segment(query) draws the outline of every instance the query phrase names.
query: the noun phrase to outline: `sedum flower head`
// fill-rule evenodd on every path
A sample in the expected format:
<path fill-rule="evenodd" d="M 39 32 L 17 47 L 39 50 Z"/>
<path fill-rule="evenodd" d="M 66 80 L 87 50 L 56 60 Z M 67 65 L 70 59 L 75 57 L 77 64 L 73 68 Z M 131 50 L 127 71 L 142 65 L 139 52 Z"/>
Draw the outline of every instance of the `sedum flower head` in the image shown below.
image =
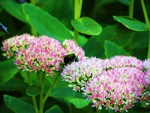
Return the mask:
<path fill-rule="evenodd" d="M 94 76 L 85 84 L 85 88 L 84 93 L 88 98 L 90 101 L 91 99 L 94 105 L 93 106 L 99 109 L 103 108 L 102 107 L 102 106 L 108 108 L 112 110 L 118 111 L 122 111 L 127 110 L 127 109 L 132 107 L 135 102 L 137 101 L 138 97 L 143 91 L 146 84 L 144 77 L 145 77 L 144 73 L 139 69 L 134 67 L 124 67 L 120 68 L 116 68 L 105 71 L 107 70 L 105 70 L 98 76 Z"/>
<path fill-rule="evenodd" d="M 6 58 L 10 58 L 14 56 L 16 52 L 20 51 L 22 49 L 26 49 L 35 38 L 34 36 L 30 36 L 29 34 L 22 34 L 24 35 L 16 36 L 15 36 L 9 39 L 5 40 L 2 42 L 3 46 L 1 49 L 2 49 L 3 52 L 4 50 L 3 56 L 8 57 Z"/>
<path fill-rule="evenodd" d="M 77 56 L 79 60 L 82 60 L 83 59 L 85 54 L 82 48 L 77 45 L 73 40 L 66 40 L 68 39 L 64 40 L 63 45 L 66 51 L 66 55 L 70 54 L 74 54 L 73 53 Z"/>
<path fill-rule="evenodd" d="M 60 64 L 63 60 L 63 56 L 66 54 L 65 49 L 64 49 L 59 41 L 49 37 L 45 36 L 41 36 L 41 37 L 35 39 L 28 47 L 28 48 L 18 51 L 15 62 L 16 66 L 17 64 L 18 69 L 22 69 L 26 71 L 41 71 L 45 72 L 49 74 L 53 74 L 54 71 L 59 71 L 60 69 Z"/>
<path fill-rule="evenodd" d="M 146 70 L 150 70 L 150 59 L 148 59 L 144 61 L 143 64 L 143 65 Z"/>
<path fill-rule="evenodd" d="M 148 69 L 147 71 L 146 69 L 145 75 L 146 73 L 145 79 L 148 85 L 149 83 L 150 85 L 150 69 Z"/>
<path fill-rule="evenodd" d="M 145 71 L 144 69 L 145 72 L 145 76 L 146 74 L 145 79 L 147 83 L 147 85 L 142 95 L 141 96 L 141 101 L 145 103 L 146 105 L 146 107 L 150 107 L 150 59 L 148 59 L 144 61 L 143 64 Z"/>
<path fill-rule="evenodd" d="M 82 60 L 78 62 L 74 62 L 69 65 L 65 66 L 65 68 L 63 70 L 61 74 L 62 74 L 62 76 L 65 81 L 69 82 L 69 87 L 71 87 L 74 89 L 72 90 L 79 91 L 84 89 L 84 84 L 93 76 L 95 76 L 101 74 L 102 69 L 101 66 L 102 60 L 99 59 L 94 57 L 92 58 L 90 58 L 84 57 L 83 60 Z"/>
<path fill-rule="evenodd" d="M 140 69 L 144 68 L 143 67 L 143 65 L 142 61 L 134 57 L 128 56 L 116 56 L 114 57 L 110 58 L 112 59 L 106 59 L 103 64 L 103 68 L 107 70 L 108 69 L 116 68 L 121 67 L 136 67 Z"/>

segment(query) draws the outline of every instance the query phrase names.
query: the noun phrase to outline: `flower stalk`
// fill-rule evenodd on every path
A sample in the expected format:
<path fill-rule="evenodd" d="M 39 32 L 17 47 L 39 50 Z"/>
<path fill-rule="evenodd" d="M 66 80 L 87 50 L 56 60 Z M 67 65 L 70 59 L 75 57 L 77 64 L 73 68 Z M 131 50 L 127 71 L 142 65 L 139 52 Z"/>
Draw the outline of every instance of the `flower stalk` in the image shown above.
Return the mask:
<path fill-rule="evenodd" d="M 150 24 L 148 16 L 145 5 L 144 0 L 141 0 L 141 3 L 144 16 L 146 22 L 147 28 L 148 26 L 149 36 L 149 41 L 148 44 L 149 42 L 148 47 L 148 54 L 147 58 L 150 58 Z"/>
<path fill-rule="evenodd" d="M 33 106 L 34 104 L 35 113 L 38 113 L 38 109 L 37 105 L 36 98 L 35 96 L 32 96 Z M 32 84 L 32 80 L 31 76 L 29 72 L 27 72 L 28 80 L 29 85 L 31 86 Z"/>
<path fill-rule="evenodd" d="M 41 87 L 40 98 L 39 112 L 39 113 L 43 113 L 44 107 L 43 99 L 44 89 L 44 81 L 45 75 L 46 74 L 42 73 L 40 78 L 40 82 L 39 82 Z"/>
<path fill-rule="evenodd" d="M 129 17 L 132 18 L 133 18 L 134 8 L 134 0 L 130 0 L 129 7 Z"/>
<path fill-rule="evenodd" d="M 47 92 L 44 98 L 43 99 L 43 105 L 45 103 L 47 99 L 53 88 L 57 81 L 59 77 L 59 74 L 57 74 L 55 79 L 54 80 L 54 81 Z"/>
<path fill-rule="evenodd" d="M 83 0 L 74 0 L 74 19 L 79 19 L 81 15 L 82 6 Z M 79 32 L 78 31 L 74 29 L 74 40 L 77 44 L 78 42 L 78 38 Z"/>

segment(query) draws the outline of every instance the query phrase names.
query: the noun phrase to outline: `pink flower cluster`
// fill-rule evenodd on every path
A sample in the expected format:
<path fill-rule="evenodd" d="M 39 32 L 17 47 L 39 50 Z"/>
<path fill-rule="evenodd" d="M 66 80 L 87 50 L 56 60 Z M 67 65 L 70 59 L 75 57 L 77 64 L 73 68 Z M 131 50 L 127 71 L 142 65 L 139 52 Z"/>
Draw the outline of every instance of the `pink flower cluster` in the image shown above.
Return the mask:
<path fill-rule="evenodd" d="M 103 106 L 110 109 L 117 111 L 123 111 L 127 109 L 132 107 L 133 105 L 137 100 L 139 95 L 144 91 L 144 87 L 146 84 L 144 78 L 144 74 L 140 69 L 133 67 L 122 67 L 120 68 L 115 68 L 107 71 L 103 71 L 101 75 L 99 76 L 95 76 L 91 79 L 89 81 L 85 86 L 84 94 L 87 95 L 88 95 L 88 99 L 92 100 L 94 104 L 93 106 L 98 108 L 99 109 L 103 108 L 101 107 Z"/>
<path fill-rule="evenodd" d="M 145 75 L 146 73 L 145 79 L 147 83 L 148 84 L 143 93 L 141 97 L 141 101 L 143 102 L 144 101 L 145 102 L 147 107 L 150 107 L 150 59 L 148 59 L 144 61 L 143 64 L 145 71 Z"/>
<path fill-rule="evenodd" d="M 145 77 L 147 78 L 145 78 L 148 84 L 150 84 L 150 59 L 148 59 L 144 61 L 143 64 L 143 65 L 146 70 L 145 72 L 147 76 Z"/>
<path fill-rule="evenodd" d="M 2 51 L 6 52 L 2 54 L 4 55 L 3 56 L 7 57 L 8 59 L 14 56 L 16 52 L 17 52 L 22 49 L 26 49 L 30 44 L 30 42 L 31 44 L 33 39 L 34 41 L 35 37 L 33 36 L 28 35 L 30 34 L 22 34 L 24 35 L 16 36 L 15 36 L 6 40 L 5 40 L 2 42 L 3 46 L 1 49 L 2 49 Z"/>
<path fill-rule="evenodd" d="M 63 62 L 63 57 L 66 53 L 65 54 L 65 49 L 62 47 L 60 42 L 59 41 L 52 38 L 50 38 L 46 36 L 41 36 L 32 42 L 27 49 L 23 49 L 19 51 L 18 52 L 16 56 L 15 64 L 17 65 L 18 69 L 22 69 L 26 71 L 42 71 L 48 73 L 52 73 L 53 75 L 53 70 L 59 71 L 60 69 L 60 63 Z"/>
<path fill-rule="evenodd" d="M 72 64 L 66 66 L 63 71 L 62 74 L 64 80 L 68 82 L 69 82 L 69 86 L 74 88 L 73 89 L 76 91 L 82 91 L 85 96 L 90 100 L 93 102 L 93 106 L 99 109 L 102 109 L 102 107 L 105 107 L 112 110 L 119 111 L 124 112 L 122 111 L 127 111 L 127 109 L 132 107 L 144 90 L 144 89 L 147 84 L 146 80 L 145 79 L 146 74 L 142 71 L 143 67 L 143 62 L 134 57 L 124 56 L 116 56 L 110 59 L 107 59 L 103 60 L 96 58 L 86 58 L 81 61 L 72 63 Z"/>
<path fill-rule="evenodd" d="M 72 40 L 64 40 L 63 45 L 66 50 L 66 53 L 69 54 L 76 53 L 74 54 L 79 57 L 77 58 L 80 60 L 82 60 L 85 55 L 82 49 L 83 48 L 81 48 Z"/>
<path fill-rule="evenodd" d="M 102 60 L 99 59 L 94 57 L 90 58 L 84 57 L 84 59 L 78 62 L 74 62 L 69 65 L 65 66 L 65 67 L 61 74 L 62 74 L 62 78 L 66 81 L 69 82 L 69 87 L 72 87 L 73 89 L 73 90 L 77 91 L 84 90 L 81 88 L 84 88 L 85 82 L 87 82 L 92 76 L 96 76 L 100 74 L 101 74 L 102 68 L 101 69 L 101 64 Z"/>
<path fill-rule="evenodd" d="M 84 52 L 74 41 L 70 40 L 66 40 L 64 41 L 65 45 L 65 47 L 57 40 L 53 38 L 46 36 L 40 36 L 39 38 L 31 36 L 27 34 L 23 34 L 25 35 L 17 36 L 16 36 L 10 39 L 5 40 L 3 43 L 3 45 L 2 50 L 6 52 L 4 56 L 6 56 L 9 58 L 13 55 L 9 55 L 12 53 L 16 55 L 15 57 L 15 61 L 14 61 L 18 69 L 21 69 L 25 71 L 33 71 L 37 72 L 38 71 L 42 71 L 48 74 L 53 75 L 54 71 L 60 71 L 61 69 L 61 64 L 65 63 L 64 62 L 64 57 L 70 53 L 74 53 L 75 54 L 81 59 L 78 60 L 82 60 L 84 56 Z"/>
<path fill-rule="evenodd" d="M 123 67 L 135 67 L 141 69 L 143 68 L 143 62 L 140 60 L 134 57 L 126 56 L 117 56 L 113 57 L 109 59 L 104 60 L 104 63 L 102 65 L 103 68 L 107 70 L 108 69 L 116 68 Z"/>

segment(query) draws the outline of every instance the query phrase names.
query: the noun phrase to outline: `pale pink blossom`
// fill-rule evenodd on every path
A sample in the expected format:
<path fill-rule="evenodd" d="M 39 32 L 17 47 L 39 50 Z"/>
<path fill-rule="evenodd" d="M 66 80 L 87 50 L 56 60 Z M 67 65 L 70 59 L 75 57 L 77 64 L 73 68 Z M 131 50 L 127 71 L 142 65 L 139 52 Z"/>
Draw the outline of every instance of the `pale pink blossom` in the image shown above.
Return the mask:
<path fill-rule="evenodd" d="M 103 67 L 105 69 L 109 69 L 121 67 L 136 67 L 140 69 L 144 68 L 143 67 L 143 64 L 141 60 L 137 59 L 136 57 L 130 56 L 116 56 L 114 57 L 113 57 L 109 59 L 104 60 Z"/>
<path fill-rule="evenodd" d="M 101 66 L 102 60 L 99 59 L 94 57 L 92 58 L 90 58 L 84 57 L 83 60 L 82 60 L 78 62 L 73 62 L 69 65 L 65 66 L 65 68 L 63 70 L 61 74 L 62 74 L 63 80 L 64 80 L 68 82 L 69 82 L 69 87 L 71 87 L 74 89 L 72 90 L 78 91 L 83 90 L 84 86 L 85 83 L 93 76 L 95 76 L 101 74 L 102 69 Z"/>
<path fill-rule="evenodd" d="M 92 77 L 85 85 L 84 96 L 85 94 L 88 98 L 88 99 L 93 101 L 93 106 L 99 109 L 103 108 L 102 107 L 102 106 L 108 108 L 112 110 L 119 111 L 124 111 L 128 109 L 129 108 L 133 107 L 133 105 L 137 100 L 144 90 L 144 88 L 146 85 L 145 79 L 145 75 L 140 69 L 133 67 L 124 67 L 120 68 L 116 68 L 105 71 L 105 70 L 98 76 L 92 76 Z"/>
<path fill-rule="evenodd" d="M 26 49 L 30 44 L 31 42 L 32 44 L 32 40 L 33 40 L 37 37 L 32 36 L 28 34 L 22 34 L 24 35 L 16 36 L 15 36 L 6 40 L 5 39 L 2 43 L 3 45 L 1 49 L 2 49 L 3 52 L 4 50 L 3 56 L 4 56 L 8 58 L 9 58 L 13 57 L 16 53 L 22 49 Z"/>
<path fill-rule="evenodd" d="M 74 54 L 79 58 L 77 59 L 82 60 L 84 58 L 85 54 L 82 48 L 77 45 L 75 41 L 71 40 L 66 40 L 68 39 L 64 40 L 63 44 L 62 44 L 66 51 L 66 55 L 70 54 Z"/>
<path fill-rule="evenodd" d="M 22 69 L 26 71 L 42 71 L 52 75 L 54 72 L 55 71 L 60 71 L 61 69 L 60 65 L 63 61 L 64 56 L 66 53 L 65 49 L 63 47 L 59 41 L 54 39 L 54 38 L 49 37 L 45 36 L 41 36 L 41 37 L 35 39 L 28 47 L 29 48 L 23 49 L 19 51 L 18 52 L 16 56 L 15 64 L 17 65 L 18 69 Z"/>

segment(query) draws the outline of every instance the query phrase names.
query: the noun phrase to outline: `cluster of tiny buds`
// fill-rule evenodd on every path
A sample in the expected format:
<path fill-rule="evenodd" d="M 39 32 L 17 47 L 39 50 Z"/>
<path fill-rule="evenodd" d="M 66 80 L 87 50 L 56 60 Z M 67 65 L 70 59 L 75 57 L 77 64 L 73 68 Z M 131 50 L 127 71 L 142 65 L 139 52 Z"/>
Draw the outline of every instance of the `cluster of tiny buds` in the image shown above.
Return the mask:
<path fill-rule="evenodd" d="M 63 80 L 69 82 L 69 87 L 70 87 L 74 88 L 72 89 L 76 91 L 81 91 L 82 88 L 83 90 L 85 83 L 86 82 L 93 76 L 95 76 L 101 74 L 102 68 L 101 69 L 102 60 L 99 59 L 94 57 L 91 58 L 85 57 L 84 56 L 83 60 L 82 60 L 78 62 L 74 62 L 69 65 L 66 65 L 61 74 L 62 74 L 62 78 L 65 79 Z"/>
<path fill-rule="evenodd" d="M 150 59 L 145 60 L 143 63 L 144 69 L 145 75 L 146 73 L 145 79 L 148 85 L 146 87 L 142 95 L 141 96 L 141 101 L 145 103 L 146 107 L 150 107 Z"/>
<path fill-rule="evenodd" d="M 18 69 L 26 71 L 36 71 L 34 72 L 41 71 L 48 73 L 46 74 L 52 75 L 56 71 L 60 71 L 61 69 L 61 64 L 64 64 L 64 57 L 69 54 L 72 53 L 74 53 L 79 59 L 80 61 L 84 56 L 84 52 L 81 47 L 78 46 L 74 41 L 70 40 L 65 40 L 62 45 L 61 42 L 51 37 L 45 36 L 35 37 L 28 34 L 24 34 L 22 35 L 13 37 L 4 41 L 3 40 L 3 45 L 2 50 L 4 51 L 3 56 L 10 58 L 14 56 L 15 56 L 15 61 L 14 61 Z"/>
<path fill-rule="evenodd" d="M 76 91 L 81 91 L 87 98 L 93 102 L 93 106 L 99 109 L 103 108 L 101 107 L 106 107 L 106 109 L 109 109 L 122 112 L 134 106 L 133 104 L 139 99 L 141 94 L 143 93 L 144 89 L 148 83 L 145 78 L 148 76 L 143 71 L 143 62 L 140 60 L 134 57 L 128 56 L 116 56 L 109 59 L 104 59 L 104 60 L 96 58 L 88 58 L 86 57 L 82 60 L 78 62 L 74 62 L 69 65 L 65 66 L 65 67 L 62 72 L 62 75 L 63 79 L 69 83 L 69 87 L 71 87 Z"/>
<path fill-rule="evenodd" d="M 32 43 L 32 39 L 33 40 L 37 37 L 32 36 L 28 34 L 22 34 L 24 35 L 16 36 L 15 36 L 6 40 L 5 40 L 2 42 L 3 46 L 1 48 L 2 51 L 4 51 L 3 56 L 8 58 L 8 59 L 14 56 L 16 52 L 21 51 L 19 50 L 24 49 L 29 48 L 27 47 L 31 44 L 29 43 Z"/>

